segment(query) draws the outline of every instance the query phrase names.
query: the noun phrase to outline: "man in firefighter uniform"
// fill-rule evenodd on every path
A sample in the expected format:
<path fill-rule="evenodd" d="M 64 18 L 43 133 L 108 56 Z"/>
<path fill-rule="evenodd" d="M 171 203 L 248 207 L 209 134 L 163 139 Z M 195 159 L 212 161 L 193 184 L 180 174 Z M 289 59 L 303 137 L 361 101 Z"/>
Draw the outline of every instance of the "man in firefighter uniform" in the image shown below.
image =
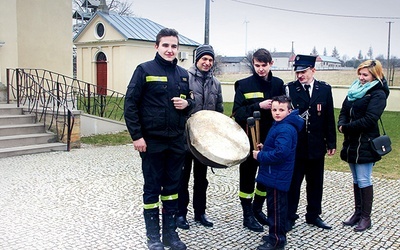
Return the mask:
<path fill-rule="evenodd" d="M 250 135 L 247 126 L 247 118 L 252 117 L 254 111 L 260 111 L 260 142 L 263 143 L 272 124 L 273 120 L 271 112 L 271 101 L 272 97 L 284 94 L 283 87 L 283 81 L 279 78 L 273 76 L 270 69 L 273 64 L 272 56 L 268 50 L 264 49 L 259 49 L 253 53 L 252 63 L 254 72 L 252 76 L 240 80 L 235 83 L 235 92 L 234 103 L 232 113 L 237 123 Z M 252 231 L 263 232 L 263 225 L 268 225 L 268 220 L 266 216 L 262 211 L 262 207 L 265 201 L 266 195 L 266 187 L 258 183 L 255 190 L 255 179 L 259 163 L 251 155 L 240 165 L 239 196 L 243 211 L 243 225 Z M 249 136 L 250 141 L 253 139 Z M 252 152 L 253 148 L 249 150 Z"/>
<path fill-rule="evenodd" d="M 134 72 L 127 90 L 125 102 L 125 119 L 128 130 L 132 138 L 134 147 L 140 154 L 142 161 L 142 170 L 144 178 L 143 198 L 144 204 L 144 216 L 146 228 L 147 242 L 149 250 L 162 250 L 166 246 L 173 250 L 181 250 L 186 249 L 186 245 L 181 241 L 176 231 L 175 216 L 178 205 L 178 188 L 186 152 L 184 137 L 185 125 L 189 111 L 194 105 L 194 101 L 191 97 L 188 81 L 188 74 L 186 70 L 178 66 L 176 57 L 179 45 L 178 32 L 173 29 L 164 28 L 157 34 L 155 47 L 157 52 L 154 60 L 140 64 Z M 160 239 L 159 205 L 160 198 L 162 203 L 162 243 Z"/>
<path fill-rule="evenodd" d="M 322 212 L 323 177 L 324 175 L 324 162 L 326 152 L 330 156 L 334 155 L 336 150 L 336 136 L 333 99 L 332 95 L 331 86 L 324 82 L 314 79 L 316 56 L 298 55 L 295 57 L 294 68 L 297 80 L 289 83 L 285 87 L 286 93 L 292 100 L 293 109 L 298 109 L 301 116 L 305 121 L 305 125 L 299 133 L 296 154 L 295 166 L 290 189 L 288 195 L 288 221 L 287 230 L 290 231 L 299 217 L 296 213 L 297 212 L 300 196 L 300 191 L 302 182 L 305 176 L 306 184 L 307 203 L 305 219 L 307 223 L 325 229 L 331 229 L 331 227 L 319 217 Z"/>

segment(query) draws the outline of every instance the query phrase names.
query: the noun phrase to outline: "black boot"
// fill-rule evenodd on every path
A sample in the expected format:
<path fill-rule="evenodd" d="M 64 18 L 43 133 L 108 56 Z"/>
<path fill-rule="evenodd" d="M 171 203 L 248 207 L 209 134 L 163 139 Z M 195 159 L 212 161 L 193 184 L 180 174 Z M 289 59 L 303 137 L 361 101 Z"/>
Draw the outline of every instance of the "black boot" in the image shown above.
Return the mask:
<path fill-rule="evenodd" d="M 172 213 L 165 212 L 163 211 L 162 217 L 163 221 L 162 230 L 162 241 L 164 245 L 170 247 L 170 250 L 186 250 L 187 248 L 185 244 L 181 241 L 176 230 L 177 228 L 174 216 L 174 214 Z"/>
<path fill-rule="evenodd" d="M 186 215 L 176 215 L 175 218 L 176 226 L 179 228 L 184 229 L 186 230 L 190 228 L 190 226 L 186 218 Z"/>
<path fill-rule="evenodd" d="M 266 198 L 265 196 L 255 195 L 254 198 L 252 206 L 255 219 L 262 225 L 269 225 L 268 219 L 266 215 L 262 212 L 262 208 Z"/>
<path fill-rule="evenodd" d="M 158 208 L 156 209 L 144 210 L 144 216 L 146 228 L 147 244 L 149 250 L 164 250 L 164 245 L 161 243 L 160 238 L 160 231 L 159 216 L 159 212 Z"/>
<path fill-rule="evenodd" d="M 354 195 L 355 203 L 355 210 L 352 216 L 348 217 L 345 221 L 342 222 L 343 225 L 348 226 L 352 226 L 357 225 L 361 217 L 361 192 L 359 186 L 358 188 L 358 184 L 353 184 Z"/>
<path fill-rule="evenodd" d="M 252 207 L 251 203 L 249 204 L 243 204 L 242 202 L 243 214 L 243 225 L 249 229 L 256 232 L 263 232 L 264 230 L 262 225 L 260 225 L 254 217 L 253 210 L 252 212 Z"/>
<path fill-rule="evenodd" d="M 361 218 L 359 222 L 355 228 L 354 227 L 354 231 L 359 232 L 361 232 L 371 228 L 371 224 L 372 226 L 370 215 L 371 215 L 373 199 L 373 187 L 372 185 L 365 188 L 361 188 Z"/>

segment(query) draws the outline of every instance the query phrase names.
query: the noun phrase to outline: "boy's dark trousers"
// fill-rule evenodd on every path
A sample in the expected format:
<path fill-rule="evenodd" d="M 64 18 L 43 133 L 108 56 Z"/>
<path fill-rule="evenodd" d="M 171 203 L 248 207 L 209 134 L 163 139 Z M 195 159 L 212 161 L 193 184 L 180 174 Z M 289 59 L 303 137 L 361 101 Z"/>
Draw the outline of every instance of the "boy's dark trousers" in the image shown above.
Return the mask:
<path fill-rule="evenodd" d="M 287 220 L 288 203 L 287 198 L 287 192 L 279 190 L 274 188 L 267 187 L 267 205 L 268 213 L 269 227 L 268 242 L 273 246 L 277 248 L 285 247 L 286 242 L 286 231 L 285 227 Z"/>

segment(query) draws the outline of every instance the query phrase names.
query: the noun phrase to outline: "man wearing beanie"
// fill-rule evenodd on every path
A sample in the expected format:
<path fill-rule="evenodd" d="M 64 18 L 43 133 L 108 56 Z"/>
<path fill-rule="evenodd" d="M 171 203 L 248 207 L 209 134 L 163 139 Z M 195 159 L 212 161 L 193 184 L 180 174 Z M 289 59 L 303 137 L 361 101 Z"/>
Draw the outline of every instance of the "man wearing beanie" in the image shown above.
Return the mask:
<path fill-rule="evenodd" d="M 260 111 L 260 142 L 265 141 L 268 132 L 271 127 L 274 120 L 271 113 L 271 101 L 272 97 L 283 95 L 283 81 L 279 78 L 273 76 L 270 70 L 273 64 L 272 56 L 268 50 L 261 48 L 254 52 L 252 60 L 253 70 L 253 75 L 243 79 L 239 80 L 235 83 L 235 92 L 234 103 L 232 113 L 237 123 L 247 132 L 247 118 L 252 117 L 254 111 Z M 259 164 L 249 153 L 249 157 L 239 166 L 239 197 L 243 211 L 243 226 L 255 232 L 261 232 L 264 230 L 262 225 L 269 225 L 267 216 L 263 213 L 262 208 L 266 198 L 266 187 L 259 182 L 255 187 L 255 179 Z M 248 140 L 252 141 L 251 135 Z"/>
<path fill-rule="evenodd" d="M 215 55 L 212 46 L 208 45 L 200 45 L 195 52 L 195 64 L 188 70 L 189 76 L 189 87 L 194 93 L 195 104 L 191 114 L 201 110 L 212 110 L 223 113 L 223 102 L 220 82 L 213 76 L 212 67 L 213 69 Z M 194 156 L 189 150 L 187 152 L 178 194 L 178 212 L 176 216 L 176 225 L 182 229 L 189 229 L 189 224 L 186 217 L 188 212 L 189 196 L 188 185 L 193 163 L 193 175 L 194 179 L 193 192 L 193 198 L 194 220 L 206 227 L 211 227 L 214 225 L 205 214 L 206 206 L 206 193 L 208 185 L 207 174 L 207 166 L 202 164 Z"/>

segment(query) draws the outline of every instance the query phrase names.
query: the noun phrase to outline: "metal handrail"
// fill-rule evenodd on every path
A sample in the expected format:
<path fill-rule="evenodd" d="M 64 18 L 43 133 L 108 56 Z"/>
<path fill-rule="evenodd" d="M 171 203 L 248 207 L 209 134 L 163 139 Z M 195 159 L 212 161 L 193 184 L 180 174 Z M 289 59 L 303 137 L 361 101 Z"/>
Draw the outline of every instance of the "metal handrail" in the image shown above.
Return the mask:
<path fill-rule="evenodd" d="M 35 113 L 36 121 L 43 122 L 49 130 L 55 130 L 61 142 L 67 135 L 67 147 L 70 151 L 70 145 L 72 130 L 74 122 L 73 110 L 81 110 L 92 115 L 118 120 L 123 120 L 123 107 L 125 95 L 112 90 L 99 88 L 95 85 L 54 72 L 42 69 L 32 69 L 19 68 L 15 69 L 7 69 L 7 103 L 15 99 L 18 107 L 22 105 L 26 107 L 30 113 Z"/>

